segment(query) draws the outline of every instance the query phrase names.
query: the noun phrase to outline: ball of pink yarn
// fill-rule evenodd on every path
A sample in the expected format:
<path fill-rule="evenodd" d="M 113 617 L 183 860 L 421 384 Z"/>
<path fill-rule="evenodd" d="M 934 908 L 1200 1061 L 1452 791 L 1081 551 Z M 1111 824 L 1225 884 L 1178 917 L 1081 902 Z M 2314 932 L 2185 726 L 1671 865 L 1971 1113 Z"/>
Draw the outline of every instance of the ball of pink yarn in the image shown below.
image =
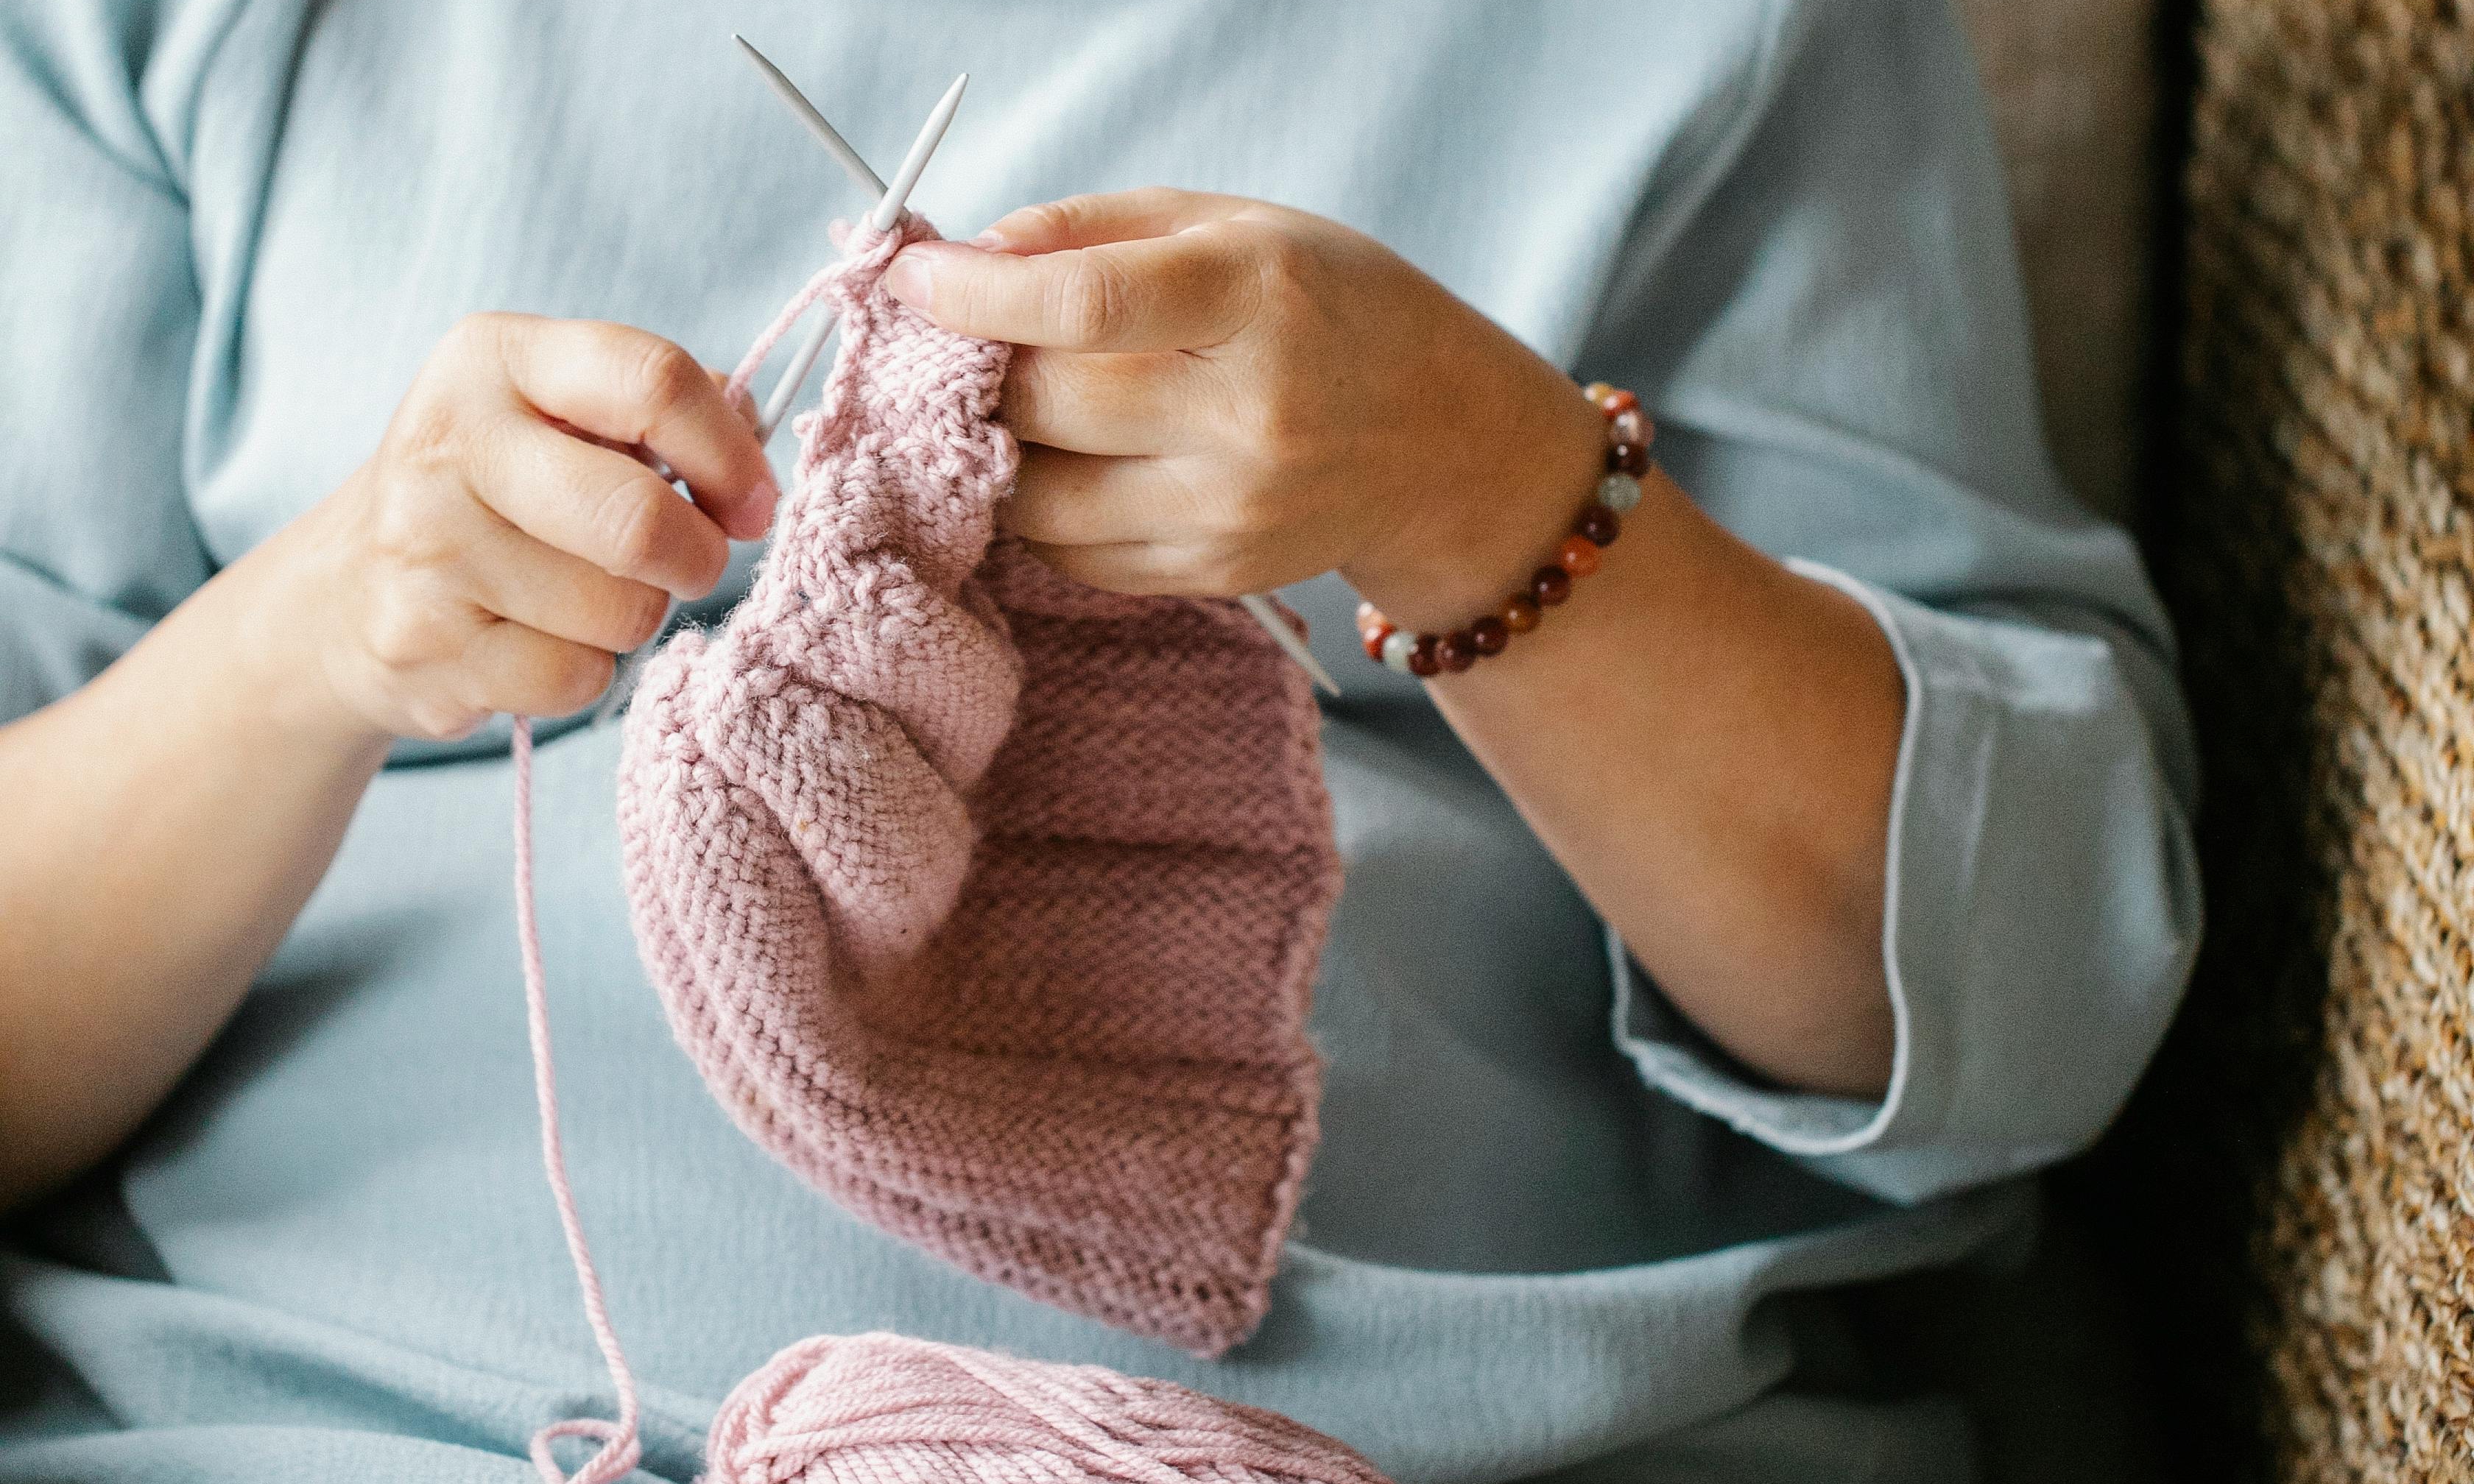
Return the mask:
<path fill-rule="evenodd" d="M 1346 1446 L 1273 1412 L 1222 1401 L 1167 1382 L 1130 1377 L 1102 1367 L 1022 1360 L 983 1351 L 880 1333 L 813 1337 L 788 1347 L 739 1385 L 721 1406 L 708 1444 L 706 1484 L 1071 1484 L 1083 1480 L 1151 1484 L 1386 1484 L 1382 1474 Z"/>

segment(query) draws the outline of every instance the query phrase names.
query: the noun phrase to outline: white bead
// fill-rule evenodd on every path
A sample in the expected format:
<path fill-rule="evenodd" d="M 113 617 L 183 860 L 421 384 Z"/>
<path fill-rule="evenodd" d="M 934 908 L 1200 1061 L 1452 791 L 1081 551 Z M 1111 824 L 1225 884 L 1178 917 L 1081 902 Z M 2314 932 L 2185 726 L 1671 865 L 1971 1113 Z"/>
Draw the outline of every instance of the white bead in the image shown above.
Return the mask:
<path fill-rule="evenodd" d="M 1385 638 L 1382 647 L 1382 662 L 1389 668 L 1400 674 L 1409 675 L 1414 673 L 1410 667 L 1410 658 L 1416 647 L 1417 636 L 1405 631 L 1395 631 Z"/>
<path fill-rule="evenodd" d="M 1600 482 L 1597 491 L 1597 499 L 1618 515 L 1629 515 L 1637 507 L 1643 494 L 1639 479 L 1619 471 L 1608 473 Z"/>

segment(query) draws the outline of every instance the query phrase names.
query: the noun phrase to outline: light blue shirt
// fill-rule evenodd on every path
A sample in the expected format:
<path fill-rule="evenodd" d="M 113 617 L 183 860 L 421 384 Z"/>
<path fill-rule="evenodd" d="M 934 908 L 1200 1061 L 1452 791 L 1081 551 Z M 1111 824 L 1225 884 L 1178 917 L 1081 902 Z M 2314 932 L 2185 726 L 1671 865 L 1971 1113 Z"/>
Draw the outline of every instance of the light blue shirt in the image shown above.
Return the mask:
<path fill-rule="evenodd" d="M 1968 1425 L 1948 1400 L 1862 1401 L 1800 1384 L 1812 1301 L 1771 1301 L 1997 1252 L 2033 1220 L 2022 1174 L 2087 1144 L 2118 1108 L 2171 1013 L 2197 934 L 2190 748 L 2164 620 L 2126 538 L 2070 500 L 2042 449 L 1997 159 L 1961 36 L 1941 0 L 1486 7 L 923 4 L 97 0 L 0 11 L 0 718 L 23 714 L 82 683 L 213 572 L 327 492 L 367 454 L 417 367 L 458 315 L 493 307 L 633 322 L 725 366 L 828 251 L 825 224 L 861 203 L 731 53 L 734 27 L 774 54 L 881 165 L 958 69 L 973 90 L 914 204 L 964 234 L 1020 203 L 1155 182 L 1261 196 L 1343 219 L 1387 242 L 1574 374 L 1639 388 L 1677 480 L 1738 534 L 1859 596 L 1891 637 L 1906 681 L 1883 952 L 1897 1010 L 1896 1075 L 1878 1104 L 1789 1093 L 1751 1080 L 1691 1032 L 1630 963 L 1415 686 L 1365 664 L 1332 579 L 1294 593 L 1350 696 L 1326 709 L 1327 766 L 1347 871 L 1314 1022 L 1329 1062 L 1322 1154 L 1262 1333 L 1206 1363 L 986 1285 L 849 1219 L 740 1137 L 672 1043 L 627 931 L 613 817 L 614 728 L 570 727 L 544 747 L 538 808 L 542 907 L 575 1183 L 646 1398 L 647 1472 L 687 1480 L 716 1401 L 777 1347 L 813 1333 L 881 1328 L 1119 1367 L 1285 1411 L 1351 1442 L 1400 1480 L 1966 1477 Z M 533 1428 L 609 1406 L 538 1165 L 510 909 L 504 732 L 454 749 L 406 749 L 372 787 L 331 873 L 222 1038 L 118 1161 L 29 1220 L 0 1259 L 0 1478 L 527 1480 Z"/>

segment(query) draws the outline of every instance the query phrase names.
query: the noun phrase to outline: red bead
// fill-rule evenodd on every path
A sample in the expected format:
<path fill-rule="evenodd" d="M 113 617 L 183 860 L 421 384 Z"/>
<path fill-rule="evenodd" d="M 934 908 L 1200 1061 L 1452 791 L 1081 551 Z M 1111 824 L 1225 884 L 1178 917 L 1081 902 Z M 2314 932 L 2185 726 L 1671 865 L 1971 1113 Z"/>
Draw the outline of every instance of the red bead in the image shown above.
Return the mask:
<path fill-rule="evenodd" d="M 1419 635 L 1408 661 L 1411 674 L 1422 678 L 1429 678 L 1439 673 L 1441 666 L 1438 653 L 1439 641 L 1435 635 L 1428 634 Z"/>
<path fill-rule="evenodd" d="M 1532 576 L 1529 592 L 1539 606 L 1547 607 L 1559 605 L 1567 599 L 1571 590 L 1571 576 L 1560 563 L 1540 566 Z"/>
<path fill-rule="evenodd" d="M 1504 619 L 1490 614 L 1474 620 L 1466 631 L 1479 656 L 1492 656 L 1501 653 L 1508 645 L 1512 633 Z"/>
<path fill-rule="evenodd" d="M 1654 427 L 1647 416 L 1637 408 L 1621 412 L 1609 419 L 1610 442 L 1635 443 L 1647 447 L 1654 440 Z"/>
<path fill-rule="evenodd" d="M 1525 594 L 1516 594 L 1506 599 L 1499 610 L 1499 618 L 1505 628 L 1513 634 L 1528 633 L 1537 627 L 1541 617 L 1540 606 L 1533 598 Z"/>
<path fill-rule="evenodd" d="M 1379 663 L 1383 660 L 1382 652 L 1384 641 L 1396 631 L 1395 626 L 1378 618 L 1376 622 L 1361 631 L 1363 645 L 1370 658 Z"/>
<path fill-rule="evenodd" d="M 1600 564 L 1599 548 L 1585 536 L 1575 535 L 1565 539 L 1559 549 L 1557 560 L 1562 568 L 1574 577 L 1586 577 L 1595 572 Z"/>
<path fill-rule="evenodd" d="M 1649 451 L 1646 444 L 1624 443 L 1610 443 L 1607 455 L 1606 466 L 1609 471 L 1625 473 L 1637 478 L 1646 474 L 1650 466 Z"/>
<path fill-rule="evenodd" d="M 1473 636 L 1467 631 L 1458 631 L 1443 636 L 1437 644 L 1436 658 L 1442 668 L 1448 673 L 1462 673 L 1470 668 L 1478 657 Z"/>
<path fill-rule="evenodd" d="M 1591 383 L 1585 391 L 1585 395 L 1610 418 L 1637 407 L 1637 399 L 1634 393 L 1601 383 Z"/>
<path fill-rule="evenodd" d="M 1600 548 L 1612 545 L 1618 537 L 1620 530 L 1620 519 L 1614 511 L 1602 503 L 1594 503 L 1582 513 L 1576 525 L 1576 532 Z"/>

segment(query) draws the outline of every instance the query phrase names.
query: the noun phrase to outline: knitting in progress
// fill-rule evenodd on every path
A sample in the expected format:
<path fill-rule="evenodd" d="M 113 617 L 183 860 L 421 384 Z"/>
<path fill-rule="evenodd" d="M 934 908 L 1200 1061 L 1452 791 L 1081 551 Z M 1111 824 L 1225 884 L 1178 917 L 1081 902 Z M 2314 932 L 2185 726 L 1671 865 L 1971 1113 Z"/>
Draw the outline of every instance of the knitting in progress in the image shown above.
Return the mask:
<path fill-rule="evenodd" d="M 799 1176 L 863 1218 L 986 1280 L 1207 1356 L 1235 1345 L 1259 1323 L 1315 1141 L 1319 1068 L 1303 1025 L 1339 871 L 1308 682 L 1235 605 L 1105 594 L 1072 585 L 992 535 L 1018 452 L 994 414 L 1008 347 L 944 332 L 881 289 L 892 253 L 932 229 L 910 219 L 887 234 L 860 229 L 754 346 L 730 385 L 739 397 L 768 350 L 819 299 L 840 316 L 842 344 L 818 410 L 797 420 L 801 450 L 772 547 L 746 598 L 715 634 L 681 633 L 648 665 L 626 721 L 618 810 L 638 945 L 678 1039 L 739 1126 Z M 843 1480 L 1249 1480 L 1353 1484 L 1381 1477 L 1346 1448 L 1287 1420 L 1162 1383 L 882 1334 L 802 1341 L 740 1384 L 716 1417 L 708 1449 L 709 1484 Z M 637 1400 L 565 1177 L 530 878 L 528 724 L 516 728 L 518 911 L 546 1164 L 593 1327 L 619 1396 L 618 1420 L 555 1423 L 533 1443 L 544 1479 L 564 1484 L 550 1446 L 563 1435 L 603 1439 L 575 1484 L 606 1484 L 636 1466 Z"/>

